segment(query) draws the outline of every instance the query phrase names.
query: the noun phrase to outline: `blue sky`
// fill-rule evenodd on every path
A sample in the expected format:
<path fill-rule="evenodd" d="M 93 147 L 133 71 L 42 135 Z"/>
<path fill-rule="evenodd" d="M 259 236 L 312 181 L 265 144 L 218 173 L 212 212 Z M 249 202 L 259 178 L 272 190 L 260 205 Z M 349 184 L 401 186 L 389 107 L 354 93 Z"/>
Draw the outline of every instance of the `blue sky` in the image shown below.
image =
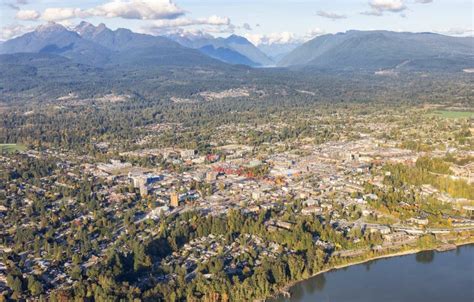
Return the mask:
<path fill-rule="evenodd" d="M 157 34 L 164 34 L 172 32 L 191 33 L 208 33 L 220 36 L 224 36 L 234 33 L 245 36 L 255 43 L 282 43 L 306 40 L 320 34 L 340 32 L 352 29 L 368 30 L 379 29 L 420 32 L 428 31 L 454 35 L 473 35 L 474 5 L 472 0 L 313 0 L 130 0 L 83 0 L 79 1 L 51 0 L 0 0 L 0 39 L 7 39 L 30 30 L 42 23 L 52 21 L 72 26 L 83 20 L 96 24 L 104 23 L 111 28 L 125 27 L 136 31 Z"/>

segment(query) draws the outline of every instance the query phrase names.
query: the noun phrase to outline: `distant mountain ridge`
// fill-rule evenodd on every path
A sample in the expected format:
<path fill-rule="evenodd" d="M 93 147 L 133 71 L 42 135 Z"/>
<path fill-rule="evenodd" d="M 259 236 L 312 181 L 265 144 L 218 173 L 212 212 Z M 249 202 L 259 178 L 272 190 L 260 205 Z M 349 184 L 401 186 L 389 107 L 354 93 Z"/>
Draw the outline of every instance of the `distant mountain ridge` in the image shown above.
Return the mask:
<path fill-rule="evenodd" d="M 301 45 L 302 45 L 302 42 L 289 42 L 285 43 L 280 43 L 262 44 L 258 45 L 258 48 L 274 61 L 276 63 L 278 62 L 292 51 Z"/>
<path fill-rule="evenodd" d="M 97 27 L 82 21 L 74 30 L 70 30 L 58 24 L 52 23 L 41 25 L 34 31 L 0 44 L 0 54 L 29 53 L 42 53 L 59 55 L 70 59 L 78 63 L 101 67 L 112 66 L 144 66 L 148 65 L 181 66 L 213 66 L 223 64 L 216 60 L 205 55 L 198 50 L 187 48 L 167 38 L 135 33 L 127 29 L 110 30 L 102 24 Z"/>
<path fill-rule="evenodd" d="M 101 65 L 107 62 L 109 54 L 108 50 L 101 46 L 86 40 L 82 39 L 78 33 L 68 30 L 64 27 L 58 24 L 50 23 L 38 27 L 35 31 L 27 33 L 24 35 L 5 42 L 0 45 L 0 54 L 25 53 L 44 53 L 59 54 L 69 58 L 74 58 L 76 62 L 83 63 L 89 63 L 92 65 Z"/>
<path fill-rule="evenodd" d="M 96 26 L 83 21 L 77 26 L 74 29 L 82 38 L 93 42 L 113 51 L 120 51 L 137 48 L 157 47 L 176 48 L 181 48 L 179 44 L 164 37 L 135 33 L 128 29 L 120 28 L 114 31 L 108 28 L 103 23 Z"/>
<path fill-rule="evenodd" d="M 288 67 L 325 70 L 346 70 L 359 71 L 364 70 L 373 71 L 389 69 L 420 70 L 459 70 L 474 66 L 474 38 L 462 38 L 447 36 L 431 33 L 404 33 L 385 31 L 349 31 L 345 33 L 330 34 L 317 37 L 303 44 L 284 57 L 277 65 L 281 67 Z"/>
<path fill-rule="evenodd" d="M 237 35 L 232 35 L 226 38 L 214 38 L 213 36 L 205 34 L 193 35 L 174 34 L 167 37 L 187 47 L 204 50 L 207 54 L 211 49 L 218 50 L 212 52 L 213 56 L 218 59 L 233 64 L 243 64 L 255 67 L 264 66 L 270 66 L 275 65 L 275 62 L 262 51 L 245 38 Z"/>
<path fill-rule="evenodd" d="M 200 48 L 199 49 L 201 52 L 211 57 L 230 64 L 235 64 L 251 66 L 255 67 L 259 65 L 240 53 L 231 49 L 227 48 L 220 47 L 216 48 L 212 45 L 207 45 Z"/>
<path fill-rule="evenodd" d="M 69 59 L 73 62 L 99 68 L 144 68 L 165 66 L 220 68 L 228 68 L 229 64 L 256 67 L 275 66 L 274 62 L 260 49 L 243 37 L 232 35 L 226 38 L 215 38 L 208 34 L 194 35 L 177 35 L 166 37 L 135 33 L 127 29 L 110 30 L 103 23 L 96 26 L 86 22 L 82 22 L 73 29 L 68 29 L 61 25 L 53 23 L 41 25 L 35 30 L 13 39 L 0 43 L 0 54 L 11 54 L 22 53 L 58 55 Z M 383 31 L 357 31 L 353 30 L 344 33 L 330 34 L 317 37 L 301 45 L 282 45 L 281 49 L 273 47 L 266 49 L 268 53 L 272 52 L 277 59 L 292 48 L 297 47 L 282 58 L 276 65 L 280 67 L 311 70 L 343 72 L 380 72 L 380 74 L 389 74 L 394 71 L 449 71 L 460 72 L 474 68 L 474 37 L 460 38 L 431 33 L 410 33 Z"/>

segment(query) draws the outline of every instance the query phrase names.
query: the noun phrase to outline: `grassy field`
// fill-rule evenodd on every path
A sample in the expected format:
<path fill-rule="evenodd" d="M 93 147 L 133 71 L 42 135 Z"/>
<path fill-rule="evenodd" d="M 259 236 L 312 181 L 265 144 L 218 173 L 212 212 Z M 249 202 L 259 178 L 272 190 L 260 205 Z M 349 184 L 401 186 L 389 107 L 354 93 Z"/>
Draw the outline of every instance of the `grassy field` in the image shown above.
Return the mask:
<path fill-rule="evenodd" d="M 26 147 L 24 145 L 16 144 L 0 144 L 0 153 L 13 153 L 17 151 L 22 151 L 26 150 Z"/>
<path fill-rule="evenodd" d="M 431 113 L 434 114 L 434 115 L 446 118 L 474 118 L 474 112 L 472 111 L 454 111 L 442 110 L 438 110 Z"/>

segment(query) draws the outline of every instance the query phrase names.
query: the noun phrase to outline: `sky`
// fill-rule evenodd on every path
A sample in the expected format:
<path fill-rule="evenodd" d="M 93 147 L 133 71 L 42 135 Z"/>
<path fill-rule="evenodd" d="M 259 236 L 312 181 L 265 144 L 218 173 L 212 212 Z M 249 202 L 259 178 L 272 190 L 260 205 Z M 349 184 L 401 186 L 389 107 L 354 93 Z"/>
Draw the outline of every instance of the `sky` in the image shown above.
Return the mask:
<path fill-rule="evenodd" d="M 353 29 L 362 30 L 383 30 L 421 32 L 435 32 L 449 35 L 470 36 L 474 35 L 474 0 L 286 0 L 104 0 L 0 0 L 0 40 L 6 40 L 32 30 L 39 25 L 49 22 L 56 22 L 72 28 L 82 20 L 95 24 L 104 23 L 111 29 L 122 27 L 138 32 L 160 35 L 173 33 L 188 34 L 211 34 L 215 36 L 242 35 L 255 44 L 298 43 L 322 34 L 342 32 Z"/>

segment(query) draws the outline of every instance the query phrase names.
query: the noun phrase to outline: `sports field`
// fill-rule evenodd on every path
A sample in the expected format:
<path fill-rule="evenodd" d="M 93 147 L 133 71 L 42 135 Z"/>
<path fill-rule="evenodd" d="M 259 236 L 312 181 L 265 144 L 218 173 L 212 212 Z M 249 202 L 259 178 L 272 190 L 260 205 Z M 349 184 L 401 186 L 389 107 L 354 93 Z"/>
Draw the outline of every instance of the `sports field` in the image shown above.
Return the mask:
<path fill-rule="evenodd" d="M 18 151 L 22 151 L 26 150 L 26 147 L 24 145 L 18 144 L 0 144 L 0 153 L 13 153 Z"/>
<path fill-rule="evenodd" d="M 434 111 L 433 114 L 441 117 L 448 118 L 474 118 L 474 111 L 458 111 L 440 110 L 436 110 L 438 111 Z"/>

